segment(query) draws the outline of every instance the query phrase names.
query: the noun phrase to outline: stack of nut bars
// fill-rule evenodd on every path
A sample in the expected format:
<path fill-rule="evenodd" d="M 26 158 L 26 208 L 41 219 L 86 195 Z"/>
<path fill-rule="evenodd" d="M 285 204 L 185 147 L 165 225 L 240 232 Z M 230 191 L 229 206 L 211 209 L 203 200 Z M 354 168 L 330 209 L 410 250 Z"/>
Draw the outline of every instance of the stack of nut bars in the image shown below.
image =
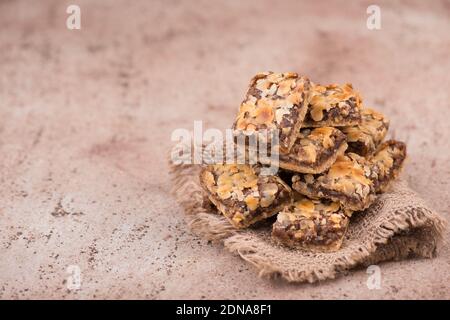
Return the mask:
<path fill-rule="evenodd" d="M 380 113 L 363 105 L 361 97 L 350 84 L 338 85 L 321 85 L 312 83 L 309 79 L 294 73 L 280 73 L 267 72 L 258 74 L 252 79 L 247 93 L 232 128 L 235 137 L 254 135 L 263 130 L 276 130 L 278 134 L 277 148 L 279 156 L 279 169 L 275 175 L 261 175 L 263 164 L 212 164 L 203 166 L 200 176 L 200 181 L 209 199 L 236 229 L 247 228 L 262 220 L 272 223 L 272 235 L 274 240 L 286 246 L 315 251 L 335 251 L 340 249 L 353 213 L 367 209 L 399 174 L 406 156 L 406 147 L 404 143 L 393 140 L 384 141 L 389 125 L 388 119 Z"/>

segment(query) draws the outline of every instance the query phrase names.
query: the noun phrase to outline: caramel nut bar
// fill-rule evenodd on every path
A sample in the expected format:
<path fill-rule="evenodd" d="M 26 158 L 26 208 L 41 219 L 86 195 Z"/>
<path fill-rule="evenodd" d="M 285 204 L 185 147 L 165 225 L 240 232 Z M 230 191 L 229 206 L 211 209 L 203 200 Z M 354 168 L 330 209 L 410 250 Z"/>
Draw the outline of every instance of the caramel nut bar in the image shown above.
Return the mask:
<path fill-rule="evenodd" d="M 370 206 L 376 197 L 376 193 L 385 191 L 391 181 L 395 179 L 401 170 L 404 161 L 406 157 L 406 147 L 404 143 L 392 140 L 382 143 L 374 155 L 366 159 L 354 153 L 349 153 L 339 157 L 326 173 L 314 176 L 310 174 L 292 176 L 293 188 L 300 193 L 308 196 L 312 198 L 323 198 L 340 202 L 344 208 L 356 211 L 365 209 Z"/>
<path fill-rule="evenodd" d="M 260 175 L 260 166 L 241 165 L 229 164 L 221 165 L 210 165 L 203 168 L 200 174 L 200 181 L 202 186 L 207 193 L 210 200 L 218 209 L 230 222 L 235 228 L 244 228 L 276 214 L 285 206 L 292 202 L 292 189 L 277 176 Z"/>
<path fill-rule="evenodd" d="M 362 100 L 360 96 L 353 88 L 351 84 L 345 84 L 341 86 L 334 84 L 325 86 L 319 85 L 313 85 L 308 111 L 305 117 L 302 127 L 318 127 L 331 126 L 336 127 L 357 125 L 361 123 L 361 116 L 360 112 Z"/>
<path fill-rule="evenodd" d="M 243 155 L 245 151 L 245 159 L 248 159 L 250 164 L 258 162 L 266 165 L 275 164 L 281 168 L 287 170 L 300 173 L 311 173 L 315 174 L 323 172 L 329 168 L 335 161 L 338 156 L 343 154 L 347 148 L 346 137 L 340 130 L 332 127 L 324 127 L 322 128 L 316 128 L 302 129 L 295 143 L 288 154 L 277 154 L 272 158 L 269 151 L 266 157 L 260 152 L 251 152 L 248 147 L 242 148 L 238 145 L 238 152 Z"/>
<path fill-rule="evenodd" d="M 340 206 L 339 202 L 333 202 L 326 200 L 313 200 L 305 198 L 294 202 L 291 206 L 287 206 L 278 215 L 272 229 L 272 236 L 279 242 L 290 247 L 302 248 L 314 251 L 335 251 L 340 248 L 349 224 L 349 217 Z"/>
<path fill-rule="evenodd" d="M 279 137 L 279 147 L 280 153 L 287 153 L 291 148 L 297 137 L 308 107 L 310 90 L 310 82 L 308 78 L 302 77 L 295 73 L 280 73 L 267 72 L 257 74 L 251 81 L 249 88 L 244 101 L 242 102 L 236 119 L 233 125 L 234 134 L 236 137 L 253 135 L 262 130 L 273 131 L 278 131 Z"/>
<path fill-rule="evenodd" d="M 280 155 L 279 162 L 280 167 L 284 169 L 302 173 L 320 173 L 328 169 L 335 161 L 338 155 L 342 155 L 347 148 L 346 139 L 345 135 L 338 129 L 330 127 L 322 127 L 324 128 L 306 129 L 302 129 L 298 138 L 288 154 L 284 155 Z"/>
<path fill-rule="evenodd" d="M 382 114 L 372 109 L 366 108 L 361 110 L 362 122 L 356 126 L 342 128 L 342 130 L 347 136 L 348 149 L 347 151 L 356 153 L 362 156 L 368 155 L 374 152 L 385 137 L 389 127 L 389 120 Z"/>
<path fill-rule="evenodd" d="M 369 158 L 369 159 L 372 164 L 372 172 L 377 175 L 375 180 L 374 178 L 374 185 L 376 192 L 384 192 L 392 181 L 397 178 L 403 166 L 404 161 L 406 158 L 406 145 L 402 142 L 392 140 L 388 140 L 380 145 L 375 154 Z"/>
<path fill-rule="evenodd" d="M 336 161 L 326 173 L 314 176 L 310 174 L 304 175 L 296 175 L 292 178 L 293 184 L 293 188 L 300 193 L 312 198 L 323 198 L 340 202 L 344 208 L 352 210 L 362 210 L 368 207 L 372 203 L 375 198 L 375 191 L 371 176 L 372 175 L 370 162 L 364 158 L 354 153 L 349 153 L 338 157 Z"/>

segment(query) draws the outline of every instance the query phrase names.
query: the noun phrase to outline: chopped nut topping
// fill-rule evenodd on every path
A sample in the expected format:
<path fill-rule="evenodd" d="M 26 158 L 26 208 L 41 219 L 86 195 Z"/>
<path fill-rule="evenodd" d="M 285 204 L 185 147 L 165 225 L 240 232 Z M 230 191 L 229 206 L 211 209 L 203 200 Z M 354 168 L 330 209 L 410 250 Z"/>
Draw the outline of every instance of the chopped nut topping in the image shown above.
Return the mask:
<path fill-rule="evenodd" d="M 337 133 L 336 129 L 335 129 L 331 127 L 322 127 L 314 130 L 310 133 L 314 136 L 318 138 L 316 139 L 321 139 L 324 148 L 329 148 L 334 145 L 332 135 Z"/>
<path fill-rule="evenodd" d="M 239 228 L 246 227 L 260 220 L 275 214 L 285 205 L 291 203 L 292 199 L 292 190 L 277 176 L 264 176 L 259 174 L 260 166 L 227 164 L 225 165 L 210 165 L 204 168 L 200 175 L 200 180 L 204 189 L 208 192 L 209 198 L 217 207 L 230 221 L 235 227 Z"/>
<path fill-rule="evenodd" d="M 331 167 L 328 173 L 328 177 L 332 179 L 337 180 L 342 179 L 343 181 L 347 181 L 342 178 L 348 178 L 352 180 L 355 180 L 362 184 L 367 185 L 371 185 L 371 180 L 365 177 L 364 167 L 360 163 L 364 161 L 357 162 L 359 161 L 354 161 L 350 158 L 346 156 L 340 156 L 336 161 Z"/>
<path fill-rule="evenodd" d="M 308 113 L 307 113 L 303 127 L 343 126 L 360 124 L 361 120 L 360 110 L 362 101 L 360 96 L 353 88 L 351 84 L 345 84 L 341 86 L 334 84 L 325 86 L 319 85 L 313 85 Z"/>
<path fill-rule="evenodd" d="M 246 165 L 231 165 L 214 165 L 213 170 L 218 173 L 217 184 L 217 189 L 216 191 L 220 198 L 224 200 L 229 198 L 233 195 L 239 194 L 243 189 L 248 188 L 256 188 L 258 180 L 258 178 L 255 173 L 250 166 Z M 210 181 L 210 177 L 208 174 L 208 181 Z"/>
<path fill-rule="evenodd" d="M 332 202 L 325 200 L 322 201 L 303 198 L 284 208 L 277 216 L 277 220 L 273 226 L 272 234 L 278 241 L 289 246 L 296 247 L 316 248 L 327 251 L 333 251 L 339 249 L 349 223 L 348 214 L 340 206 L 338 202 Z"/>
<path fill-rule="evenodd" d="M 262 207 L 266 207 L 270 206 L 275 199 L 276 193 L 278 192 L 278 188 L 277 184 L 273 183 L 270 183 L 263 185 L 260 187 L 261 199 L 261 205 Z"/>
<path fill-rule="evenodd" d="M 255 117 L 255 121 L 256 125 L 260 124 L 271 123 L 273 120 L 274 115 L 273 108 L 274 103 L 270 100 L 259 100 L 257 103 L 258 108 L 254 110 Z"/>

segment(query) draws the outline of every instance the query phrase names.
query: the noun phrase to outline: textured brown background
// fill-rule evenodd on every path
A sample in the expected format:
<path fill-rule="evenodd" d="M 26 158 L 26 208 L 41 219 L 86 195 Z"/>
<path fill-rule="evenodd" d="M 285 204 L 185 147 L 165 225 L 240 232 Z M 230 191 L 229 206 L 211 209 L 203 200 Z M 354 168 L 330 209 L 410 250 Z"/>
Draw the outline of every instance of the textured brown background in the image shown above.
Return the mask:
<path fill-rule="evenodd" d="M 168 194 L 169 188 L 166 155 L 171 146 L 170 135 L 174 128 L 192 129 L 194 120 L 203 120 L 206 127 L 229 128 L 251 75 L 262 70 L 297 71 L 323 83 L 351 81 L 362 93 L 367 105 L 377 107 L 391 118 L 391 135 L 408 143 L 410 158 L 404 173 L 413 188 L 432 204 L 445 218 L 449 217 L 450 171 L 449 107 L 450 1 L 376 1 L 382 11 L 382 30 L 371 31 L 366 28 L 368 2 L 344 1 L 133 1 L 1 1 L 0 6 L 0 298 L 439 298 L 450 298 L 450 248 L 446 245 L 437 259 L 413 260 L 382 264 L 382 289 L 367 290 L 365 269 L 338 279 L 313 285 L 295 285 L 261 279 L 242 260 L 188 233 L 180 208 Z M 76 2 L 82 10 L 82 30 L 70 31 L 65 28 L 66 6 Z M 82 271 L 82 290 L 69 292 L 65 283 L 67 265 L 79 265 Z"/>

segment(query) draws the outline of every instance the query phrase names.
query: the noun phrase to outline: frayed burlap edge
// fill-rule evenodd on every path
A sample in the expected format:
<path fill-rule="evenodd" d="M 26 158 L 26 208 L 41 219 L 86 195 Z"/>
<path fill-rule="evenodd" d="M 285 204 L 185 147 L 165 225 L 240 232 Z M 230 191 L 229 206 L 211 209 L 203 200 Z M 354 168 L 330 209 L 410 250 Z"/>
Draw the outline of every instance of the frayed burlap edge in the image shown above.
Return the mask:
<path fill-rule="evenodd" d="M 416 205 L 401 207 L 388 213 L 388 218 L 376 224 L 364 226 L 365 213 L 355 218 L 362 229 L 367 228 L 371 236 L 369 240 L 357 241 L 352 244 L 351 248 L 343 249 L 333 255 L 320 254 L 312 256 L 304 252 L 297 252 L 284 247 L 276 247 L 267 236 L 260 237 L 257 230 L 235 230 L 205 199 L 204 194 L 198 180 L 198 176 L 200 169 L 200 165 L 174 165 L 170 163 L 170 171 L 173 186 L 172 193 L 187 215 L 190 228 L 197 235 L 207 240 L 222 243 L 227 250 L 238 255 L 243 259 L 254 266 L 261 277 L 275 278 L 280 277 L 290 282 L 315 282 L 320 280 L 331 279 L 347 270 L 360 266 L 364 266 L 390 260 L 398 260 L 410 257 L 418 257 L 429 258 L 434 257 L 441 246 L 446 222 L 441 217 L 425 206 L 420 199 L 406 186 L 405 182 L 398 182 L 398 186 L 394 191 L 396 199 L 404 197 L 415 197 Z M 305 264 L 291 265 L 280 264 L 281 260 L 289 260 L 302 259 L 304 255 Z M 383 205 L 382 200 L 379 204 L 375 203 L 369 210 L 389 210 L 389 208 L 376 208 Z M 328 261 L 329 256 L 333 258 Z"/>

